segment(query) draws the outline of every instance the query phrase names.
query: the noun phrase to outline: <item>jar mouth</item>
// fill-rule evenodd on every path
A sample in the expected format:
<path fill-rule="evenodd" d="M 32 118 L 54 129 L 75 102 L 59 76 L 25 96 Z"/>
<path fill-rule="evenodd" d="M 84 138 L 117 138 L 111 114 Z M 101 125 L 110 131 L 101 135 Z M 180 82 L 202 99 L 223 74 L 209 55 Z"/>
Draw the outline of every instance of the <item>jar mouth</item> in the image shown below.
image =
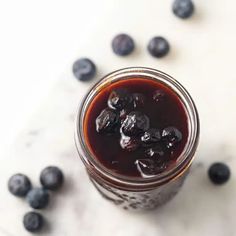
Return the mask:
<path fill-rule="evenodd" d="M 76 120 L 75 133 L 75 140 L 79 155 L 89 171 L 95 172 L 98 176 L 119 184 L 130 186 L 145 186 L 159 184 L 170 180 L 180 175 L 185 170 L 186 170 L 191 163 L 198 144 L 199 134 L 199 119 L 196 107 L 191 97 L 184 87 L 180 83 L 170 76 L 160 71 L 154 69 L 143 67 L 128 67 L 130 68 L 121 69 L 111 73 L 102 78 L 100 81 L 93 86 L 83 100 L 79 108 Z M 176 163 L 172 168 L 154 176 L 147 178 L 124 176 L 111 171 L 101 164 L 89 149 L 85 141 L 84 130 L 84 118 L 90 103 L 101 90 L 111 84 L 125 78 L 138 78 L 136 77 L 144 78 L 160 82 L 171 89 L 179 98 L 185 110 L 187 116 L 188 130 L 188 139 L 182 152 L 177 159 Z"/>

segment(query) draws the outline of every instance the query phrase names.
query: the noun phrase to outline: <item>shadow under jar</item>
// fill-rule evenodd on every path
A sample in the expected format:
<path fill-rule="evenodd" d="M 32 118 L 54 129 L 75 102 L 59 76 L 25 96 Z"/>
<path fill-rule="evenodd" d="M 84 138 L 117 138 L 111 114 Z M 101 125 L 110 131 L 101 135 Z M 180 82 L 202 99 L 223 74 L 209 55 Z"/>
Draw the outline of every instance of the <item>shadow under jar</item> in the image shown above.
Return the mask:
<path fill-rule="evenodd" d="M 153 209 L 167 202 L 176 195 L 183 183 L 193 159 L 198 144 L 199 134 L 199 120 L 196 108 L 192 99 L 183 86 L 170 76 L 155 69 L 139 67 L 133 67 L 116 71 L 106 76 L 93 86 L 82 102 L 77 116 L 76 123 L 75 139 L 78 152 L 85 166 L 92 183 L 104 198 L 125 209 Z"/>

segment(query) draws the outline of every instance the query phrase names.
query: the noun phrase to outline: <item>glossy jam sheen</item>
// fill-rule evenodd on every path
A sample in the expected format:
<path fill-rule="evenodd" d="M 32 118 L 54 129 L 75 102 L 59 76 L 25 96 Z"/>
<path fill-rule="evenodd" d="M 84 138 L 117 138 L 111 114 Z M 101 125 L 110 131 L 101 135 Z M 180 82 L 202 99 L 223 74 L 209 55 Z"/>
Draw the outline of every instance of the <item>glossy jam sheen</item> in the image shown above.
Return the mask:
<path fill-rule="evenodd" d="M 129 78 L 129 79 L 116 82 L 102 89 L 94 98 L 86 112 L 84 123 L 84 127 L 85 141 L 90 150 L 93 154 L 97 161 L 109 170 L 123 176 L 142 177 L 135 164 L 135 161 L 144 157 L 144 148 L 139 147 L 136 151 L 130 152 L 122 149 L 120 145 L 120 133 L 118 132 L 112 135 L 97 133 L 95 121 L 101 111 L 107 107 L 107 101 L 110 94 L 114 89 L 126 89 L 131 93 L 142 93 L 145 97 L 145 105 L 137 109 L 149 117 L 150 121 L 150 127 L 155 128 L 163 129 L 169 126 L 173 126 L 182 132 L 182 140 L 171 152 L 167 158 L 171 160 L 167 169 L 172 167 L 183 150 L 187 141 L 188 135 L 187 115 L 182 103 L 176 94 L 172 90 L 162 83 L 148 79 L 142 78 Z M 159 102 L 153 101 L 153 95 L 155 91 L 160 89 L 166 94 L 163 100 Z"/>

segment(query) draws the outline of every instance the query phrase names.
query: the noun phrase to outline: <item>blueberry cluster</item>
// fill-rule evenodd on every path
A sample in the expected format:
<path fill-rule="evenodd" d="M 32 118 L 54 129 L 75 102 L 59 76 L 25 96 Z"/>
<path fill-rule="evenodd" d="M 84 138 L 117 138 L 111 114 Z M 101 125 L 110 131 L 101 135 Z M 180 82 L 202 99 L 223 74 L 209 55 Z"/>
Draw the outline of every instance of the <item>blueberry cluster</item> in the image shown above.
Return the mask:
<path fill-rule="evenodd" d="M 147 115 L 140 111 L 145 104 L 146 99 L 143 94 L 137 93 L 130 94 L 126 89 L 116 89 L 110 93 L 107 103 L 108 107 L 101 111 L 101 112 L 96 119 L 96 131 L 104 135 L 110 135 L 119 133 L 120 139 L 118 141 L 122 149 L 129 152 L 135 151 L 139 148 L 143 150 L 143 159 L 137 160 L 135 164 L 140 173 L 144 176 L 157 174 L 163 171 L 167 166 L 167 162 L 165 154 L 177 145 L 182 139 L 182 134 L 176 127 L 167 127 L 162 130 L 158 128 L 150 126 L 150 119 Z M 164 92 L 160 90 L 156 90 L 153 95 L 154 102 L 161 102 L 164 96 Z"/>
<path fill-rule="evenodd" d="M 114 53 L 119 56 L 123 57 L 129 55 L 134 51 L 135 47 L 135 43 L 133 39 L 130 35 L 123 33 L 116 35 L 113 39 L 111 43 L 111 47 Z M 78 80 L 85 81 L 92 79 L 96 73 L 96 67 L 94 63 L 90 59 L 86 58 L 81 58 L 74 62 L 72 70 L 74 75 Z M 148 42 L 147 49 L 151 56 L 158 58 L 161 58 L 165 56 L 169 53 L 170 49 L 170 45 L 168 41 L 164 37 L 160 36 L 155 36 Z M 177 18 L 186 19 L 192 16 L 194 12 L 194 3 L 190 0 L 174 0 L 172 7 L 172 11 Z"/>
<path fill-rule="evenodd" d="M 49 190 L 53 191 L 59 189 L 62 184 L 64 179 L 62 171 L 57 167 L 53 166 L 49 166 L 42 170 L 40 176 L 40 180 L 42 187 L 33 188 L 30 179 L 26 175 L 22 174 L 16 174 L 11 177 L 8 182 L 8 188 L 10 192 L 14 195 L 18 197 L 25 197 L 29 205 L 34 209 L 43 209 L 48 205 L 50 197 Z M 31 212 L 26 213 L 24 217 L 23 222 L 25 229 L 31 232 L 37 232 L 43 227 L 44 223 L 44 218 L 40 213 L 31 211 Z"/>

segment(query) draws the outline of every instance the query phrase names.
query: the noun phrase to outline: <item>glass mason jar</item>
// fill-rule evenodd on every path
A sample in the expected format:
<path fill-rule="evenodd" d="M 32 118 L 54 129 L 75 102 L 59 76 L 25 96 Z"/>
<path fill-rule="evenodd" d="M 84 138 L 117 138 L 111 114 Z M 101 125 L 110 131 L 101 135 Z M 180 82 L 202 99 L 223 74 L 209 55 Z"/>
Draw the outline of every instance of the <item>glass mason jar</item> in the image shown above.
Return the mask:
<path fill-rule="evenodd" d="M 179 190 L 183 183 L 193 159 L 198 144 L 199 134 L 199 120 L 197 110 L 193 101 L 189 94 L 183 86 L 172 77 L 160 71 L 151 68 L 135 67 L 122 69 L 109 74 L 92 87 L 82 102 L 76 120 L 75 140 L 78 153 L 84 164 L 91 181 L 93 184 L 103 197 L 117 205 L 125 209 L 152 209 L 167 202 L 174 197 Z M 140 179 L 139 178 L 120 176 L 107 169 L 100 163 L 96 159 L 90 151 L 85 142 L 84 131 L 84 118 L 87 110 L 91 102 L 98 93 L 107 86 L 122 80 L 127 80 L 133 78 L 143 78 L 157 81 L 168 87 L 178 96 L 184 107 L 187 115 L 188 129 L 189 133 L 187 142 L 184 149 L 178 158 L 175 165 L 169 170 L 167 170 L 153 177 Z"/>

